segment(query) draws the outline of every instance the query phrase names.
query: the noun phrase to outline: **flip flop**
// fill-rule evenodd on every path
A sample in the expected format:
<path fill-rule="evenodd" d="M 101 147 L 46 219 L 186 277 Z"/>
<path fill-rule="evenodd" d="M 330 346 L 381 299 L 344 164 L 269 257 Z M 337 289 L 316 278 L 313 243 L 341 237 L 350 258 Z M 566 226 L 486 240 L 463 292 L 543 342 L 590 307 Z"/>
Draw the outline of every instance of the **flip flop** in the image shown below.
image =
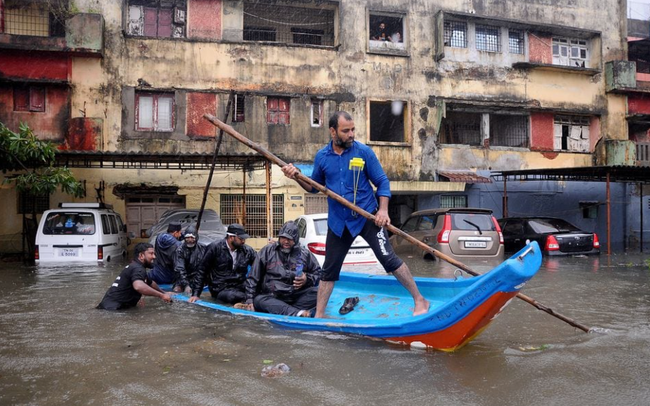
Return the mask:
<path fill-rule="evenodd" d="M 359 301 L 359 297 L 349 297 L 345 299 L 343 304 L 339 310 L 340 314 L 344 315 L 352 311 Z"/>

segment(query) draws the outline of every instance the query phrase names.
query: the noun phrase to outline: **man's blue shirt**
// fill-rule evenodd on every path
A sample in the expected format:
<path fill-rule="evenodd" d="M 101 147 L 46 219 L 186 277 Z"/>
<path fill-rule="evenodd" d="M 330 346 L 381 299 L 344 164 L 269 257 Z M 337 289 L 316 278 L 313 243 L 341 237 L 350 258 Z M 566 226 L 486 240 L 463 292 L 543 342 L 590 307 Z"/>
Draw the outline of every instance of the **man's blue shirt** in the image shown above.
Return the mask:
<path fill-rule="evenodd" d="M 355 141 L 351 147 L 344 150 L 340 156 L 333 151 L 332 142 L 317 152 L 314 162 L 314 167 L 311 178 L 333 192 L 351 202 L 355 202 L 354 189 L 357 182 L 356 205 L 371 213 L 377 209 L 378 205 L 371 183 L 377 188 L 376 196 L 391 197 L 389 180 L 371 148 L 359 142 Z M 352 236 L 358 236 L 365 224 L 365 218 L 332 199 L 328 197 L 328 226 L 337 236 L 341 237 L 346 226 Z M 365 163 L 361 172 L 350 169 L 350 161 L 354 158 L 361 158 Z"/>

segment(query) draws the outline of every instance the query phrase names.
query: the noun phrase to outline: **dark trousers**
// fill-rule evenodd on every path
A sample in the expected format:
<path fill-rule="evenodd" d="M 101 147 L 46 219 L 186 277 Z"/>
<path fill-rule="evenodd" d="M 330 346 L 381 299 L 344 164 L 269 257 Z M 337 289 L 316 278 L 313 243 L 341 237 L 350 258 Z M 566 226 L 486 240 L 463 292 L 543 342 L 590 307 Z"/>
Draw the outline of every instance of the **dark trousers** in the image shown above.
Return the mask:
<path fill-rule="evenodd" d="M 300 290 L 281 300 L 275 297 L 271 294 L 264 294 L 255 296 L 253 303 L 255 311 L 276 314 L 295 316 L 301 310 L 309 310 L 316 307 L 318 287 L 312 287 Z"/>
<path fill-rule="evenodd" d="M 329 229 L 326 238 L 326 247 L 327 247 L 321 280 L 324 281 L 337 281 L 346 255 L 356 237 L 352 236 L 346 226 L 341 237 L 339 237 Z M 372 220 L 367 220 L 359 235 L 364 238 L 375 254 L 378 260 L 384 268 L 386 272 L 394 272 L 404 263 L 394 252 L 392 247 L 388 240 L 388 236 L 385 229 L 377 226 Z"/>
<path fill-rule="evenodd" d="M 246 298 L 246 295 L 243 289 L 231 288 L 227 288 L 222 290 L 217 293 L 211 292 L 213 298 L 217 299 L 219 301 L 226 303 L 232 304 L 244 302 Z"/>

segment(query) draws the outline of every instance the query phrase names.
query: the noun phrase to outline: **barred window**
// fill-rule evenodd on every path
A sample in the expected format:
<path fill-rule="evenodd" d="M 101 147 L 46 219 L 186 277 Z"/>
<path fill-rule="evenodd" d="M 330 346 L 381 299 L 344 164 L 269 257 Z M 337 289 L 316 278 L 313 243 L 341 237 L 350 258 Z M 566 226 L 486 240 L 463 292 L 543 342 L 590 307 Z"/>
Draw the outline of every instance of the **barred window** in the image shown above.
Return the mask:
<path fill-rule="evenodd" d="M 501 52 L 501 31 L 500 27 L 491 26 L 485 25 L 476 25 L 476 49 L 478 50 L 490 52 Z"/>
<path fill-rule="evenodd" d="M 245 197 L 241 194 L 222 194 L 220 197 L 220 209 L 222 222 L 227 225 L 234 223 L 238 223 L 244 225 L 248 234 L 254 238 L 267 238 L 267 225 L 266 194 L 246 194 Z M 273 236 L 277 236 L 278 232 L 284 222 L 284 195 L 275 193 L 272 197 Z"/>
<path fill-rule="evenodd" d="M 529 145 L 529 123 L 528 116 L 520 115 L 500 115 L 494 114 L 490 116 L 490 146 L 522 147 L 527 148 Z"/>
<path fill-rule="evenodd" d="M 515 54 L 524 54 L 524 35 L 523 31 L 517 30 L 509 30 L 509 52 Z"/>
<path fill-rule="evenodd" d="M 234 97 L 234 102 L 232 108 L 232 122 L 245 122 L 245 96 L 241 94 L 236 94 Z"/>
<path fill-rule="evenodd" d="M 481 125 L 481 113 L 461 112 L 448 111 L 443 121 L 440 138 L 442 144 L 456 144 L 478 146 L 482 144 Z"/>
<path fill-rule="evenodd" d="M 467 195 L 440 195 L 440 208 L 463 208 L 468 207 L 467 202 Z"/>
<path fill-rule="evenodd" d="M 18 210 L 18 214 L 30 214 L 34 212 L 38 213 L 42 213 L 50 208 L 50 194 L 38 195 L 34 195 L 26 192 L 22 192 L 18 194 L 18 201 L 17 206 Z"/>
<path fill-rule="evenodd" d="M 444 21 L 444 42 L 445 46 L 456 48 L 467 48 L 467 23 L 459 21 Z"/>

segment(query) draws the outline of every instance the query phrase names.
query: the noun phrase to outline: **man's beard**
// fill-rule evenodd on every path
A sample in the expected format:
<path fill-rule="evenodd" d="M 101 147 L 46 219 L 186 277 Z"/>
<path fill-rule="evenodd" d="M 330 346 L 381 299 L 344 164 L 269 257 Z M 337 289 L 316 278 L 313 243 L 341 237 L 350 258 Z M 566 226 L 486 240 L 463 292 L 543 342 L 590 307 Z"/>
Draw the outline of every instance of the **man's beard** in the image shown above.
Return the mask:
<path fill-rule="evenodd" d="M 280 251 L 285 254 L 289 254 L 291 252 L 292 248 L 290 247 L 288 248 L 280 247 Z"/>
<path fill-rule="evenodd" d="M 196 243 L 193 243 L 189 244 L 191 243 L 186 243 L 186 245 L 188 248 L 192 248 L 195 247 Z"/>
<path fill-rule="evenodd" d="M 346 142 L 343 141 L 337 133 L 335 144 L 337 146 L 344 149 L 347 149 L 351 147 L 354 141 L 353 139 L 350 139 Z"/>

